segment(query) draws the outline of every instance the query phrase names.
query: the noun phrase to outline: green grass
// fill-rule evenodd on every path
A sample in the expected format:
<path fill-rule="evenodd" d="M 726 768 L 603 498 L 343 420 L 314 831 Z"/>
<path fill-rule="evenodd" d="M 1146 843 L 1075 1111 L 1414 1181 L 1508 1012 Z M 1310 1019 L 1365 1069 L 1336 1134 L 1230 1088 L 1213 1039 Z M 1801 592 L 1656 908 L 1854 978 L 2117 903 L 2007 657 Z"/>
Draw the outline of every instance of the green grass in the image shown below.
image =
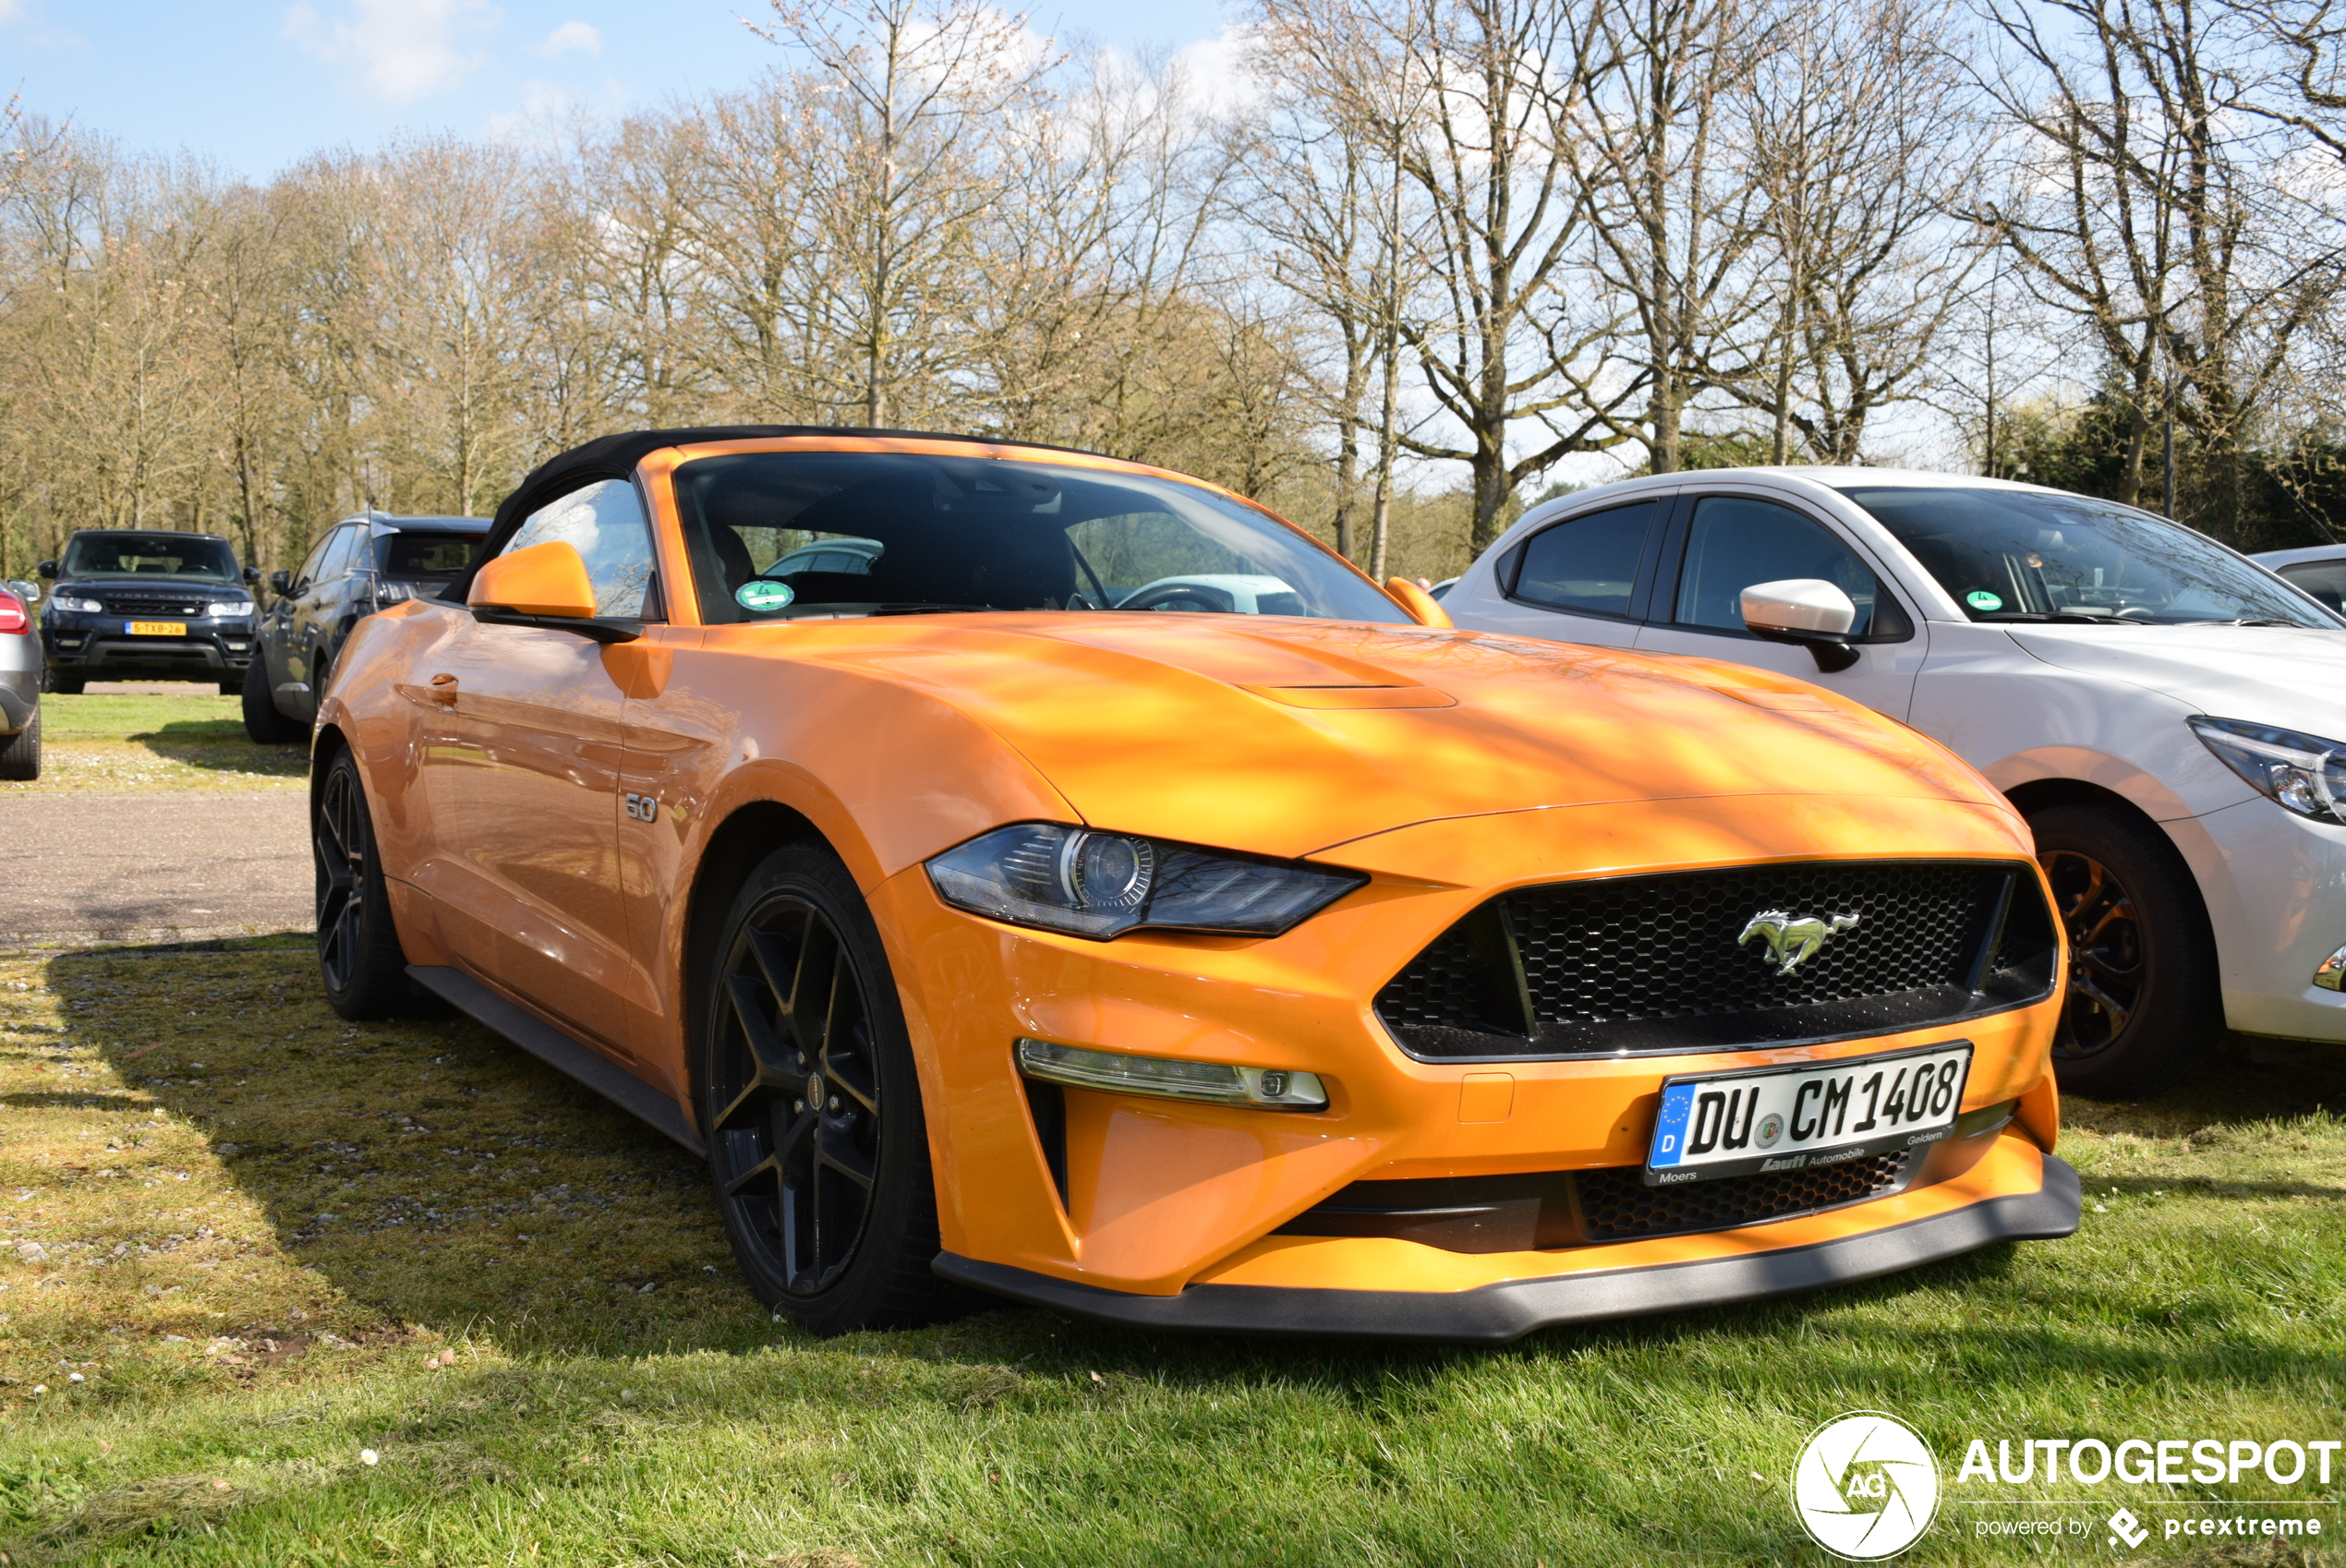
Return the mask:
<path fill-rule="evenodd" d="M 243 729 L 239 698 L 217 695 L 210 687 L 188 685 L 183 694 L 158 695 L 47 694 L 42 698 L 43 776 L 32 783 L 0 783 L 0 794 L 67 790 L 158 791 L 301 788 L 307 777 L 306 744 L 255 746 Z"/>
<path fill-rule="evenodd" d="M 2078 1237 L 1994 1248 L 1905 1275 L 1787 1301 L 1548 1333 L 1490 1350 L 1133 1334 L 1009 1308 L 930 1330 L 816 1342 L 770 1320 L 739 1287 L 695 1161 L 470 1023 L 348 1027 L 323 1008 L 306 948 L 270 938 L 197 951 L 102 951 L 0 959 L 0 1550 L 9 1563 L 727 1564 L 1597 1564 L 1818 1562 L 1784 1504 L 1784 1475 L 1807 1431 L 1845 1408 L 1884 1407 L 1917 1423 L 1952 1466 L 1964 1437 L 2094 1434 L 2340 1437 L 2346 1332 L 2346 1062 L 2328 1055 L 2262 1066 L 2233 1042 L 2193 1089 L 2145 1107 L 2072 1104 L 2069 1145 L 2093 1196 Z M 2113 1561 L 2100 1536 L 2050 1547 L 1973 1537 L 1973 1519 L 2020 1512 L 1951 1505 L 1906 1562 Z M 2338 1562 L 2335 1507 L 2320 1550 L 2205 1557 L 2220 1562 Z M 2177 1495 L 2271 1496 L 2254 1483 Z"/>

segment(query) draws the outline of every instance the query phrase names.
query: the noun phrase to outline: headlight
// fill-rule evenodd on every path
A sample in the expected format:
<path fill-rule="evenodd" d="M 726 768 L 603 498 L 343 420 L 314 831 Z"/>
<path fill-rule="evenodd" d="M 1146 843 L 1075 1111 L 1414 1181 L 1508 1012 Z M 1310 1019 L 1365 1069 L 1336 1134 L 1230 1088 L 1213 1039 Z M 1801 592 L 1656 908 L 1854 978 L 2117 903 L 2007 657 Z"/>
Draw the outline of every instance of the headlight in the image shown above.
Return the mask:
<path fill-rule="evenodd" d="M 53 609 L 61 611 L 85 613 L 103 613 L 104 605 L 98 599 L 59 594 L 52 597 L 50 603 Z"/>
<path fill-rule="evenodd" d="M 982 835 L 926 862 L 932 884 L 949 904 L 996 919 L 1105 940 L 1140 926 L 1263 936 L 1280 935 L 1368 880 L 1361 873 L 1241 856 L 1121 834 L 1049 824 L 1021 824 Z"/>
<path fill-rule="evenodd" d="M 2205 745 L 2255 788 L 2297 814 L 2326 822 L 2346 825 L 2346 744 L 2270 726 L 2207 717 L 2193 717 L 2187 722 Z"/>
<path fill-rule="evenodd" d="M 219 601 L 211 603 L 207 607 L 208 615 L 215 619 L 230 619 L 249 616 L 253 610 L 253 605 L 248 601 Z"/>

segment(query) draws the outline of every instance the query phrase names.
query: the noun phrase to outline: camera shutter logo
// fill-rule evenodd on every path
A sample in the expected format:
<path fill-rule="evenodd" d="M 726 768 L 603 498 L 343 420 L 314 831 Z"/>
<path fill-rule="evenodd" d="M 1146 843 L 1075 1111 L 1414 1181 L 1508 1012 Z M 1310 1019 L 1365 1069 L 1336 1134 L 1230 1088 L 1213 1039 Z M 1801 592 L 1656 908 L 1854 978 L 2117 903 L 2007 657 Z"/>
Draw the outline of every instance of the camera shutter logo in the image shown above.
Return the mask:
<path fill-rule="evenodd" d="M 1830 1553 L 1853 1562 L 1879 1562 L 1903 1552 L 1924 1534 L 1933 1519 L 1940 1496 L 1940 1475 L 1935 1458 L 1920 1435 L 1899 1418 L 1878 1412 L 1853 1412 L 1826 1422 L 1808 1436 L 1795 1464 L 1791 1488 L 1794 1509 L 1809 1535 Z"/>

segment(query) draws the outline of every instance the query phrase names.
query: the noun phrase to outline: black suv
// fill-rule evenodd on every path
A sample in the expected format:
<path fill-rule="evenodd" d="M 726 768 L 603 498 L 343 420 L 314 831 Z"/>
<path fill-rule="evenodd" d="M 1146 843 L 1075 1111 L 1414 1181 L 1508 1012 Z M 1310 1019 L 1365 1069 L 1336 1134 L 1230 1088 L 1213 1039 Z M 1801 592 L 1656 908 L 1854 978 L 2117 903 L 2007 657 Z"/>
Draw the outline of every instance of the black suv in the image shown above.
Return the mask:
<path fill-rule="evenodd" d="M 56 583 L 42 607 L 41 624 L 49 690 L 78 694 L 89 680 L 153 680 L 214 682 L 224 695 L 241 692 L 254 640 L 255 603 L 245 585 L 259 581 L 256 569 L 239 565 L 230 541 L 217 535 L 149 530 L 79 530 L 70 537 L 61 559 L 40 561 L 37 573 Z"/>
<path fill-rule="evenodd" d="M 343 520 L 321 537 L 296 572 L 274 571 L 269 581 L 277 597 L 261 620 L 258 645 L 242 686 L 244 723 L 255 742 L 272 743 L 306 737 L 334 658 L 358 619 L 408 598 L 432 597 L 459 578 L 490 525 L 487 518 L 392 515 L 371 512 Z"/>

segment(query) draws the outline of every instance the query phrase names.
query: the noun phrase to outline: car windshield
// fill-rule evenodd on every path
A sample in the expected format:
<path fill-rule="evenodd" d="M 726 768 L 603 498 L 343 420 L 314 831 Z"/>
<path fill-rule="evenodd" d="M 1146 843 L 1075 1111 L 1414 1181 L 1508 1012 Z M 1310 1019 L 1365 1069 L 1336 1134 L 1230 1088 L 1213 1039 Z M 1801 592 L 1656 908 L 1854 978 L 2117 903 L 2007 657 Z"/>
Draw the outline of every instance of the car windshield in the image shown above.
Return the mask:
<path fill-rule="evenodd" d="M 242 579 L 233 550 L 224 540 L 195 535 L 109 533 L 84 533 L 71 539 L 62 564 L 61 575 L 69 578 L 122 575 L 215 583 L 235 583 Z"/>
<path fill-rule="evenodd" d="M 1975 621 L 2164 623 L 2247 623 L 2335 628 L 2346 623 L 2202 536 L 2147 513 L 2087 497 L 1987 488 L 1868 486 L 1843 487 L 1840 491 L 1876 517 L 1922 562 Z"/>
<path fill-rule="evenodd" d="M 1199 611 L 1404 622 L 1406 618 L 1364 579 L 1318 545 L 1250 507 L 1195 485 L 1164 477 L 1039 462 L 896 453 L 780 452 L 706 457 L 677 469 L 675 485 L 705 622 L 724 623 L 804 617 L 967 609 Z"/>
<path fill-rule="evenodd" d="M 433 578 L 453 576 L 466 570 L 483 535 L 478 534 L 401 532 L 390 537 L 382 569 L 385 575 L 403 578 Z"/>

